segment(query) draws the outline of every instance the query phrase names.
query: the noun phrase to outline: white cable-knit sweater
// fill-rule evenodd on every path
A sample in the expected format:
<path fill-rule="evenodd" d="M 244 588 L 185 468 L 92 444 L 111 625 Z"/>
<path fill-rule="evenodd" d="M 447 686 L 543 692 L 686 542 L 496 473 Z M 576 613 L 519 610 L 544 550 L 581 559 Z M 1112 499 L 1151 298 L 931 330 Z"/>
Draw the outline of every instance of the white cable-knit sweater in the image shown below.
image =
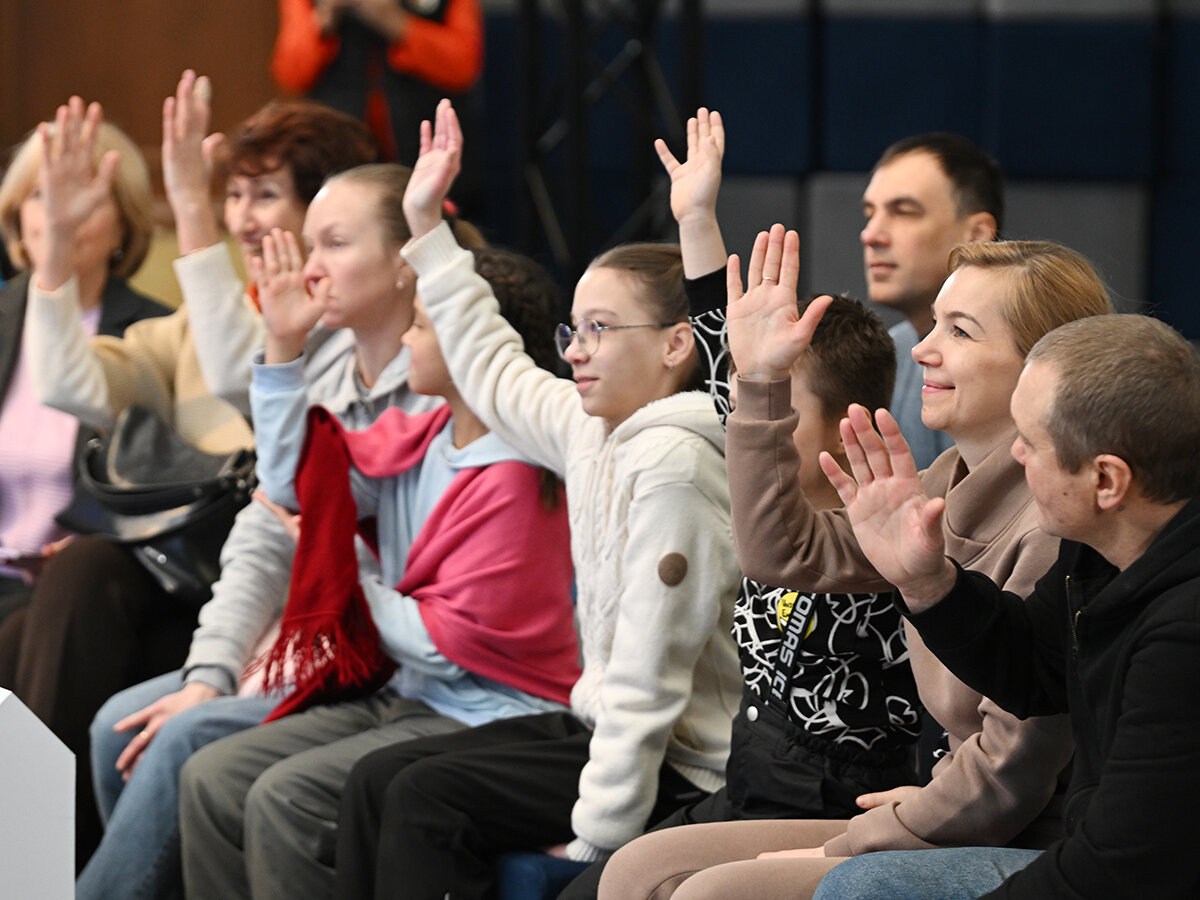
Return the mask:
<path fill-rule="evenodd" d="M 570 696 L 573 712 L 595 729 L 571 821 L 577 838 L 568 848 L 573 858 L 588 859 L 613 850 L 643 832 L 655 800 L 658 770 L 663 760 L 699 787 L 712 791 L 723 784 L 731 721 L 739 703 L 740 675 L 731 630 L 733 605 L 740 576 L 732 545 L 722 429 L 707 394 L 681 393 L 645 406 L 607 435 L 603 420 L 585 414 L 573 383 L 539 369 L 523 351 L 521 338 L 502 317 L 488 284 L 474 272 L 472 254 L 459 248 L 445 224 L 406 247 L 403 253 L 419 275 L 418 292 L 434 324 L 451 373 L 467 404 L 503 439 L 560 476 L 566 484 L 576 576 L 583 673 Z"/>

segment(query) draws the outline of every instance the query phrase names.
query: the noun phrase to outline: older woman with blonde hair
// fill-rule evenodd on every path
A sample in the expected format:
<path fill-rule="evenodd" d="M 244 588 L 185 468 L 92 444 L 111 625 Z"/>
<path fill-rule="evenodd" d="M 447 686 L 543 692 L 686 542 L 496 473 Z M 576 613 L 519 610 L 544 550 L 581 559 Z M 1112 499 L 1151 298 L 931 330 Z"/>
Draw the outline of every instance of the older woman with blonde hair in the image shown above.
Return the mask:
<path fill-rule="evenodd" d="M 32 132 L 18 148 L 0 186 L 0 228 L 10 260 L 23 272 L 0 288 L 0 458 L 0 603 L 0 618 L 27 601 L 30 589 L 51 544 L 67 535 L 53 517 L 71 500 L 73 463 L 79 446 L 90 433 L 72 416 L 40 403 L 33 384 L 25 327 L 29 293 L 49 280 L 73 279 L 78 296 L 78 316 L 84 333 L 119 336 L 138 319 L 167 314 L 167 308 L 132 289 L 125 280 L 139 268 L 148 250 L 152 232 L 150 180 L 146 164 L 135 144 L 116 126 L 98 121 L 98 112 L 77 124 L 94 135 L 87 152 L 75 155 L 70 163 L 91 180 L 103 169 L 105 184 L 96 184 L 95 205 L 88 215 L 68 224 L 53 221 L 46 207 L 46 171 L 64 165 L 63 157 L 56 149 L 47 160 L 44 142 L 61 149 L 66 109 L 55 124 Z M 65 237 L 71 252 L 50 256 L 50 244 Z"/>

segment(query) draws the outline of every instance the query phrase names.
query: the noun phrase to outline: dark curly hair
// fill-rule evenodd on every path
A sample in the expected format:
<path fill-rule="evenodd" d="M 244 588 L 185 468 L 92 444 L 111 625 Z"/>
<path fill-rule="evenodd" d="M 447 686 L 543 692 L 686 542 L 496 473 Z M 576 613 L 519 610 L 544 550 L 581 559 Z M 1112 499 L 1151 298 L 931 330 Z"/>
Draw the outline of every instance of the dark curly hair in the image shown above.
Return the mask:
<path fill-rule="evenodd" d="M 476 272 L 489 283 L 500 306 L 500 312 L 522 337 L 526 352 L 539 367 L 561 376 L 560 360 L 554 342 L 555 313 L 559 302 L 559 289 L 545 270 L 529 257 L 498 248 L 473 248 Z"/>
<path fill-rule="evenodd" d="M 513 252 L 496 248 L 477 248 L 472 250 L 477 273 L 488 282 L 499 304 L 501 313 L 523 339 L 525 351 L 538 366 L 556 375 L 561 375 L 560 361 L 554 342 L 554 318 L 559 299 L 558 288 L 544 269 L 530 258 Z M 560 501 L 560 482 L 551 472 L 542 470 L 541 499 L 546 508 L 554 508 Z"/>

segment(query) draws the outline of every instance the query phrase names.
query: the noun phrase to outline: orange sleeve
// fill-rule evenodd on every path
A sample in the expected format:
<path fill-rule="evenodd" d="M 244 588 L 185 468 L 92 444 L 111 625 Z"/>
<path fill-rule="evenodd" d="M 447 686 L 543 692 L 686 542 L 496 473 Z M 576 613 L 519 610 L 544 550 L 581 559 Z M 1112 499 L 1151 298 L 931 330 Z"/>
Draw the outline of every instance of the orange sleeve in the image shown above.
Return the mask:
<path fill-rule="evenodd" d="M 278 0 L 279 28 L 270 64 L 272 78 L 282 90 L 298 94 L 305 94 L 314 86 L 321 74 L 339 52 L 340 42 L 336 36 L 323 36 L 318 29 L 311 0 Z"/>
<path fill-rule="evenodd" d="M 415 16 L 409 18 L 403 38 L 389 46 L 388 61 L 395 70 L 410 74 L 446 91 L 454 93 L 465 91 L 477 80 L 482 70 L 484 43 L 482 11 L 478 0 L 450 0 L 442 24 Z M 282 5 L 290 0 L 281 0 Z"/>

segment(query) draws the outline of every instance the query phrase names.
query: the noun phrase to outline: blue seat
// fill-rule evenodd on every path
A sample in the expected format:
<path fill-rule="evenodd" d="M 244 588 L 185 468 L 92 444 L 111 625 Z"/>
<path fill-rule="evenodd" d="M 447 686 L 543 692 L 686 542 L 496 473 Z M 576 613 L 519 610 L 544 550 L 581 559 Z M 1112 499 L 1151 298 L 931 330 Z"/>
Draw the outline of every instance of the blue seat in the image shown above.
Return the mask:
<path fill-rule="evenodd" d="M 566 860 L 535 852 L 513 852 L 500 855 L 496 860 L 497 892 L 498 900 L 553 900 L 562 889 L 581 872 L 586 868 L 588 864 Z"/>

